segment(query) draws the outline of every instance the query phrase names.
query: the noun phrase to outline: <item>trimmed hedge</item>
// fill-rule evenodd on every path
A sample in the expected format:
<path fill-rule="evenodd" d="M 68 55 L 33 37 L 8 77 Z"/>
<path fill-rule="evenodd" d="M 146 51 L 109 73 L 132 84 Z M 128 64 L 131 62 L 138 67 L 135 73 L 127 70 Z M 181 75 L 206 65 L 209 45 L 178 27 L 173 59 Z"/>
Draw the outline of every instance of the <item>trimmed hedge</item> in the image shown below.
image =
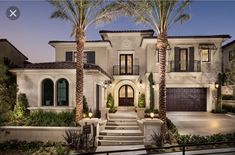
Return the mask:
<path fill-rule="evenodd" d="M 27 119 L 25 123 L 25 125 L 30 126 L 74 126 L 76 125 L 75 120 L 75 114 L 70 112 L 63 112 L 59 113 L 51 112 L 44 112 L 41 110 L 33 112 L 32 112 Z"/>

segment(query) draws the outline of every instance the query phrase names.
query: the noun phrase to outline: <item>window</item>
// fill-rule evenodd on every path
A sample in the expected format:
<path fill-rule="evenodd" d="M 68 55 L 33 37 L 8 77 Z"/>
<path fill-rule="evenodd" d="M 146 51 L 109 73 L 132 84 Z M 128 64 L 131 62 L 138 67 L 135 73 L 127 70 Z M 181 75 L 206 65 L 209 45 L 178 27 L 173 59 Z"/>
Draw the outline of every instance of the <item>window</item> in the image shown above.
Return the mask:
<path fill-rule="evenodd" d="M 234 60 L 235 58 L 235 48 L 234 50 L 230 50 L 229 53 L 229 61 Z"/>
<path fill-rule="evenodd" d="M 42 81 L 42 105 L 45 106 L 53 106 L 54 102 L 53 103 L 54 99 L 54 85 L 52 80 L 50 79 L 46 79 Z"/>
<path fill-rule="evenodd" d="M 95 63 L 95 51 L 87 51 L 85 52 L 84 53 L 83 62 L 86 63 L 96 64 Z M 68 50 L 65 54 L 65 61 L 73 61 L 77 62 L 76 61 L 77 52 L 69 51 Z"/>
<path fill-rule="evenodd" d="M 210 62 L 210 50 L 208 49 L 201 49 L 201 54 L 203 63 L 204 62 Z"/>
<path fill-rule="evenodd" d="M 85 52 L 84 53 L 84 63 L 88 63 L 95 64 L 95 52 L 93 51 L 87 51 Z"/>
<path fill-rule="evenodd" d="M 71 51 L 67 51 L 65 57 L 65 61 L 74 61 L 73 54 L 73 52 Z"/>
<path fill-rule="evenodd" d="M 68 81 L 65 79 L 59 79 L 57 82 L 57 105 L 60 106 L 68 106 L 68 87 L 69 89 Z"/>

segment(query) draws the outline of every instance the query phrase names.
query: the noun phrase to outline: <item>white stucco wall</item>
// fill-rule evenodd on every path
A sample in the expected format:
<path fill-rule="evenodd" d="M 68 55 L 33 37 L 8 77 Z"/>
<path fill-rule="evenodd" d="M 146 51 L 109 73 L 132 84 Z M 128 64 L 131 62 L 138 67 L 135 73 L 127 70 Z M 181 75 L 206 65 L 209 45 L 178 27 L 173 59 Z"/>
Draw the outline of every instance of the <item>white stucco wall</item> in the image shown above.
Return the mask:
<path fill-rule="evenodd" d="M 43 69 L 45 70 L 39 69 L 35 69 L 33 70 L 12 70 L 12 72 L 16 72 L 17 76 L 17 82 L 19 90 L 19 93 L 25 93 L 29 102 L 29 106 L 33 109 L 37 108 L 48 109 L 53 109 L 52 107 L 59 110 L 63 109 L 69 109 L 74 108 L 76 103 L 75 100 L 75 95 L 76 91 L 75 86 L 76 82 L 75 75 L 75 69 Z M 100 109 L 103 104 L 104 104 L 105 98 L 104 99 L 104 94 L 105 88 L 104 90 L 103 83 L 104 81 L 110 79 L 98 71 L 96 70 L 85 70 L 84 73 L 84 95 L 86 96 L 89 107 L 93 110 L 97 109 L 96 108 L 96 85 L 100 85 L 101 86 L 99 90 L 100 92 L 100 97 L 102 97 L 100 100 Z M 60 78 L 64 78 L 68 81 L 69 85 L 69 106 L 63 106 L 65 107 L 57 106 L 56 105 L 56 83 Z M 41 85 L 42 81 L 47 78 L 48 78 L 52 80 L 54 84 L 54 106 L 49 107 L 47 106 L 42 107 L 41 89 Z"/>

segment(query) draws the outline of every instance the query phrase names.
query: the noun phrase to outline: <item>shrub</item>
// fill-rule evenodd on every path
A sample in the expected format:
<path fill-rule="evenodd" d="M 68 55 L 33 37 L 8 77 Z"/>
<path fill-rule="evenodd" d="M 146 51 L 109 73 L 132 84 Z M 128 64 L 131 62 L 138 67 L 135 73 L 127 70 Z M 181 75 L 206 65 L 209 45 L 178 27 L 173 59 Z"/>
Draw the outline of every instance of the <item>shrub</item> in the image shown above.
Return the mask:
<path fill-rule="evenodd" d="M 28 106 L 28 101 L 26 95 L 27 94 L 20 93 L 18 96 L 18 104 L 15 105 L 13 112 L 14 116 L 16 119 L 21 118 L 22 118 L 28 114 L 29 112 L 27 108 Z"/>
<path fill-rule="evenodd" d="M 230 104 L 223 103 L 222 105 L 222 109 L 228 112 L 235 113 L 235 103 L 234 105 Z"/>
<path fill-rule="evenodd" d="M 75 122 L 74 120 L 75 116 L 74 113 L 68 112 L 54 113 L 56 112 L 44 112 L 41 110 L 37 110 L 39 111 L 32 112 L 28 118 L 26 122 L 26 125 L 35 126 L 75 126 Z"/>
<path fill-rule="evenodd" d="M 110 93 L 107 98 L 107 103 L 106 104 L 107 108 L 110 108 L 109 112 L 112 113 L 116 112 L 116 108 L 114 106 L 114 99 L 112 95 L 110 94 L 112 93 Z"/>
<path fill-rule="evenodd" d="M 155 145 L 161 147 L 159 146 L 163 146 L 163 140 L 160 134 L 157 134 L 157 133 L 153 131 L 153 135 L 150 136 L 152 136 L 152 140 Z"/>
<path fill-rule="evenodd" d="M 77 149 L 78 148 L 79 148 L 84 145 L 83 142 L 83 137 L 84 135 L 78 133 L 78 131 L 72 130 L 68 130 L 66 131 L 65 132 L 65 136 L 63 136 L 65 140 L 69 146 L 69 147 Z"/>
<path fill-rule="evenodd" d="M 143 94 L 141 94 L 138 100 L 138 107 L 140 108 L 144 108 L 145 106 L 145 95 Z"/>
<path fill-rule="evenodd" d="M 88 116 L 89 110 L 88 104 L 85 96 L 83 96 L 83 113 L 87 116 Z"/>
<path fill-rule="evenodd" d="M 149 82 L 150 94 L 150 109 L 153 110 L 154 108 L 154 88 L 152 87 L 154 84 L 153 76 L 152 72 L 151 72 L 148 78 Z"/>
<path fill-rule="evenodd" d="M 222 98 L 222 100 L 233 100 L 233 98 L 234 100 L 233 95 L 223 95 Z"/>
<path fill-rule="evenodd" d="M 147 108 L 149 109 L 145 109 L 145 113 L 149 113 L 154 112 L 152 113 L 158 114 L 159 113 L 158 109 L 151 109 Z"/>

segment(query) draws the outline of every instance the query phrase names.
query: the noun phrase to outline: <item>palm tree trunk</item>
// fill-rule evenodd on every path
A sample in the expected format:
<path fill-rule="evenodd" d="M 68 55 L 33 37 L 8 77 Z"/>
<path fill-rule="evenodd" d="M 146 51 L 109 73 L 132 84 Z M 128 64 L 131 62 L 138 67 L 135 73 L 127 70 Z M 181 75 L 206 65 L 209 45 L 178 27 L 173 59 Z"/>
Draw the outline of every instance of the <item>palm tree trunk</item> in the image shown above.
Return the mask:
<path fill-rule="evenodd" d="M 166 50 L 168 45 L 167 34 L 167 33 L 162 32 L 164 33 L 159 33 L 157 40 L 157 47 L 159 51 L 159 63 L 160 67 L 159 72 L 159 116 L 162 121 L 163 121 L 163 125 L 161 127 L 161 137 L 163 141 L 161 142 L 164 142 L 167 129 L 166 124 Z"/>
<path fill-rule="evenodd" d="M 75 119 L 77 124 L 83 117 L 83 71 L 84 67 L 83 60 L 84 51 L 85 37 L 84 31 L 81 29 L 77 29 L 76 32 L 76 44 L 77 48 L 76 63 L 76 117 Z"/>

